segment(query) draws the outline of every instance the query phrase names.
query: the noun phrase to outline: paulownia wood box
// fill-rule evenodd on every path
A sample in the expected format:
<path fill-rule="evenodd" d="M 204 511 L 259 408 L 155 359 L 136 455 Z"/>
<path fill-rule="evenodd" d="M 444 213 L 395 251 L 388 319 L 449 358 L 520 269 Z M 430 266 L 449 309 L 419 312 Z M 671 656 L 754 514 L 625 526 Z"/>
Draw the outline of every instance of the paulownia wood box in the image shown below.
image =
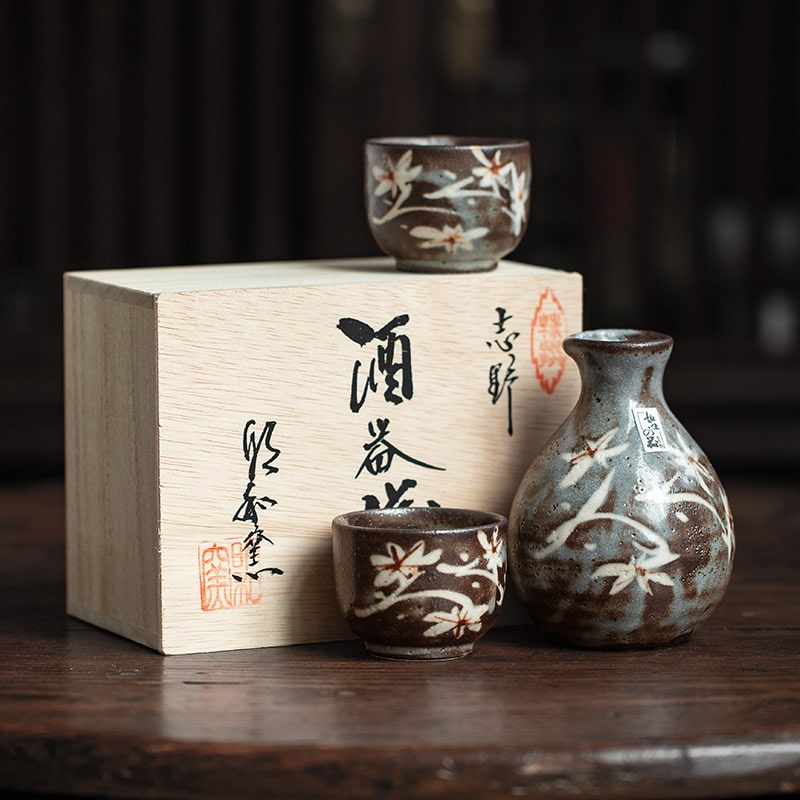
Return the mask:
<path fill-rule="evenodd" d="M 504 261 L 494 271 L 460 276 L 400 273 L 387 258 L 74 272 L 64 275 L 67 534 L 67 609 L 70 614 L 168 654 L 247 648 L 351 638 L 335 606 L 329 526 L 335 514 L 368 506 L 440 504 L 507 512 L 518 483 L 535 453 L 572 407 L 579 391 L 577 371 L 561 350 L 561 339 L 582 327 L 581 275 Z M 504 609 L 503 622 L 524 621 L 524 612 L 513 598 Z"/>

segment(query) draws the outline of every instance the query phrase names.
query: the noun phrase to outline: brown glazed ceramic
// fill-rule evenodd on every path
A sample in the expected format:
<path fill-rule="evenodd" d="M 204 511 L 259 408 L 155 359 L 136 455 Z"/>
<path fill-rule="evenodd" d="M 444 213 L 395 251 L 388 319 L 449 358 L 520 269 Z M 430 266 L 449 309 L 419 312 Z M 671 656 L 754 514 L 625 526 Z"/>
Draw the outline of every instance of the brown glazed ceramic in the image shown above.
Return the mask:
<path fill-rule="evenodd" d="M 424 272 L 466 272 L 492 270 L 499 260 L 516 248 L 525 232 L 529 218 L 531 165 L 529 143 L 524 140 L 443 136 L 372 138 L 365 143 L 365 195 L 367 216 L 371 232 L 380 248 L 395 259 L 400 270 Z"/>
<path fill-rule="evenodd" d="M 495 620 L 505 595 L 507 518 L 490 512 L 434 507 L 409 507 L 358 511 L 338 516 L 332 522 L 334 572 L 338 606 L 352 632 L 361 638 L 370 654 L 389 659 L 437 660 L 459 658 L 471 653 L 474 643 L 487 632 Z"/>
<path fill-rule="evenodd" d="M 576 334 L 564 339 L 564 350 L 579 366 L 583 388 L 575 408 L 534 460 L 520 484 L 509 515 L 509 555 L 511 572 L 529 613 L 539 630 L 549 637 L 571 645 L 605 648 L 647 647 L 682 642 L 708 619 L 723 597 L 730 577 L 735 547 L 733 525 L 726 494 L 710 462 L 665 404 L 661 380 L 674 343 L 669 335 L 639 330 L 599 330 Z"/>

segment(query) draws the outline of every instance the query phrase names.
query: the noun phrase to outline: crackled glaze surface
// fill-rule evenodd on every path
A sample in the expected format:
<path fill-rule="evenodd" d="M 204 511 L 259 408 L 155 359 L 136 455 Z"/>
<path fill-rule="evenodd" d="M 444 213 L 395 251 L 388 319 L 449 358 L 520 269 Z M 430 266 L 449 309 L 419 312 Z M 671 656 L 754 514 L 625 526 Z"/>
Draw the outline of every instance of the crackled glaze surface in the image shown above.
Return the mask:
<path fill-rule="evenodd" d="M 332 523 L 334 568 L 339 607 L 352 631 L 363 639 L 369 652 L 379 657 L 410 659 L 444 659 L 468 655 L 476 641 L 490 629 L 504 599 L 506 568 L 506 519 L 499 515 L 467 510 L 431 507 L 382 509 L 354 512 L 337 517 Z"/>
<path fill-rule="evenodd" d="M 530 203 L 530 146 L 525 140 L 449 137 L 372 138 L 365 143 L 365 197 L 369 227 L 379 247 L 395 259 L 399 268 L 410 271 L 450 272 L 488 270 L 496 266 L 498 260 L 516 248 L 527 227 Z"/>
<path fill-rule="evenodd" d="M 509 518 L 510 567 L 529 614 L 543 634 L 569 644 L 592 647 L 644 647 L 681 642 L 699 628 L 717 607 L 728 585 L 735 550 L 733 523 L 725 492 L 709 460 L 667 407 L 662 394 L 662 375 L 673 346 L 670 336 L 646 331 L 602 330 L 568 336 L 563 347 L 579 366 L 583 391 L 573 411 L 531 464 L 516 494 Z"/>

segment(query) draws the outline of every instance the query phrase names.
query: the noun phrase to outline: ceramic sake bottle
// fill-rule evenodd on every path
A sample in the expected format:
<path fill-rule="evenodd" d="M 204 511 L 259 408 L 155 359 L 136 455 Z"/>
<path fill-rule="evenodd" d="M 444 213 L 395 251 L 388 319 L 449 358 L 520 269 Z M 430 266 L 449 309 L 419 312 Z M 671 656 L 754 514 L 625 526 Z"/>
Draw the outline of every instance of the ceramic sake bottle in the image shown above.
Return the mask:
<path fill-rule="evenodd" d="M 686 639 L 707 620 L 722 598 L 729 580 L 735 548 L 733 525 L 726 494 L 710 462 L 665 404 L 661 380 L 674 343 L 669 336 L 649 331 L 608 329 L 579 333 L 564 339 L 564 350 L 578 364 L 583 388 L 574 409 L 531 464 L 518 489 L 509 516 L 509 558 L 513 579 L 528 611 L 542 635 L 570 645 L 599 648 L 632 648 L 676 644 Z"/>

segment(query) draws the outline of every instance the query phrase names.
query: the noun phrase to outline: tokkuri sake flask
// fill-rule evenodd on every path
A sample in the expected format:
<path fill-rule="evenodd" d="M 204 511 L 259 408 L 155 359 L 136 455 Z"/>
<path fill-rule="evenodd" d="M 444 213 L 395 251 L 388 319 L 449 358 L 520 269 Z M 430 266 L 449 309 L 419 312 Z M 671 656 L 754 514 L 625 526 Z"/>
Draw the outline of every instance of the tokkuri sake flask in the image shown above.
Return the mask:
<path fill-rule="evenodd" d="M 735 547 L 733 525 L 726 494 L 711 463 L 665 404 L 662 388 L 663 373 L 674 343 L 668 335 L 648 331 L 608 329 L 583 332 L 565 338 L 564 350 L 578 364 L 583 388 L 574 409 L 531 464 L 518 489 L 509 516 L 509 558 L 512 575 L 526 608 L 541 634 L 569 645 L 600 648 L 650 647 L 682 642 L 707 620 L 723 597 L 730 577 Z"/>

